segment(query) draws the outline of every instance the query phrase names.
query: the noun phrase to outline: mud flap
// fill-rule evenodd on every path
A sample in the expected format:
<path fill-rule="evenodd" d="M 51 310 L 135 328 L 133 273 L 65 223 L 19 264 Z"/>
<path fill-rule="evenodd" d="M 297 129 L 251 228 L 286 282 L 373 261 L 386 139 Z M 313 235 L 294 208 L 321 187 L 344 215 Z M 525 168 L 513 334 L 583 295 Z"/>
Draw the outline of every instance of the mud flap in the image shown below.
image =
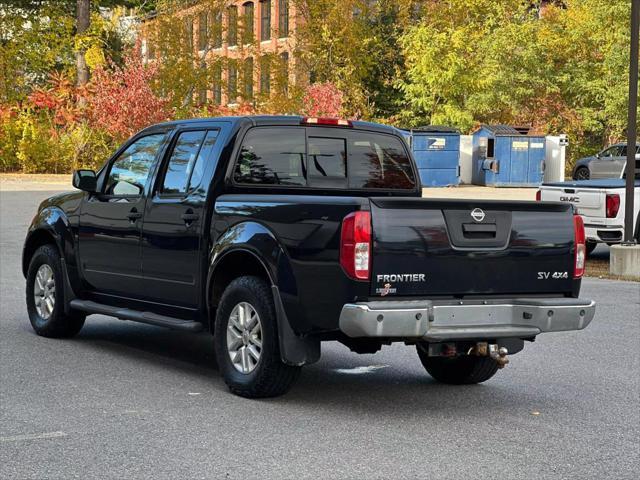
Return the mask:
<path fill-rule="evenodd" d="M 306 337 L 299 337 L 293 330 L 285 313 L 278 287 L 272 284 L 272 291 L 275 307 L 278 326 L 280 352 L 282 361 L 286 364 L 296 366 L 315 363 L 319 360 L 321 351 L 319 340 Z"/>
<path fill-rule="evenodd" d="M 70 305 L 71 301 L 77 297 L 74 292 L 69 278 L 66 264 L 63 257 L 60 260 L 61 265 L 61 269 L 63 277 L 64 287 L 64 310 L 65 314 L 69 315 L 72 309 Z"/>

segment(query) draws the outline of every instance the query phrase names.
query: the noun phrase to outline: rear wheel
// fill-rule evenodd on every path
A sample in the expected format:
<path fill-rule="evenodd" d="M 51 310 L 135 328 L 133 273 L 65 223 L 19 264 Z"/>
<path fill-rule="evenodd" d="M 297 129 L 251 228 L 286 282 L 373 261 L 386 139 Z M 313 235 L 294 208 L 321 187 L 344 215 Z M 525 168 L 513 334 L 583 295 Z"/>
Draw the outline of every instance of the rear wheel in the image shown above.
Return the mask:
<path fill-rule="evenodd" d="M 37 249 L 31 259 L 27 275 L 26 290 L 26 300 L 28 313 L 32 327 L 37 334 L 45 337 L 58 338 L 71 337 L 77 334 L 84 325 L 86 315 L 74 312 L 67 315 L 64 310 L 64 287 L 60 256 L 56 247 L 49 244 Z"/>
<path fill-rule="evenodd" d="M 418 344 L 417 351 L 422 364 L 428 373 L 436 380 L 441 383 L 461 385 L 462 384 L 474 384 L 483 382 L 493 377 L 498 370 L 498 365 L 496 361 L 489 357 L 481 357 L 468 355 L 449 358 L 450 357 L 429 357 L 427 352 Z"/>
<path fill-rule="evenodd" d="M 301 367 L 287 365 L 282 362 L 280 355 L 276 316 L 271 292 L 266 282 L 258 277 L 245 276 L 233 280 L 223 293 L 216 315 L 214 339 L 218 365 L 226 383 L 233 393 L 247 398 L 273 397 L 286 393 L 298 378 Z"/>
<path fill-rule="evenodd" d="M 574 175 L 574 179 L 577 180 L 588 180 L 590 177 L 590 173 L 588 168 L 586 167 L 580 167 L 575 171 Z"/>

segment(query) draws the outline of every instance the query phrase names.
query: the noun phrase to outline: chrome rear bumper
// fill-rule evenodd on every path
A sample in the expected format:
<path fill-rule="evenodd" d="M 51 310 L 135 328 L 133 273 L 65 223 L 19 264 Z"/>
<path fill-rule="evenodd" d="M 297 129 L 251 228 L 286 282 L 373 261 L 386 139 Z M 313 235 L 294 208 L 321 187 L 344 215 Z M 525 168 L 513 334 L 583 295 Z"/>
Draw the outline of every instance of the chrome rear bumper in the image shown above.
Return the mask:
<path fill-rule="evenodd" d="M 595 301 L 570 298 L 512 298 L 514 299 L 454 301 L 380 301 L 364 303 L 346 304 L 342 310 L 339 321 L 340 330 L 350 337 L 367 337 L 418 338 L 429 341 L 458 340 L 468 339 L 473 340 L 512 337 L 524 338 L 533 337 L 544 332 L 579 330 L 585 328 L 593 319 L 595 312 Z"/>

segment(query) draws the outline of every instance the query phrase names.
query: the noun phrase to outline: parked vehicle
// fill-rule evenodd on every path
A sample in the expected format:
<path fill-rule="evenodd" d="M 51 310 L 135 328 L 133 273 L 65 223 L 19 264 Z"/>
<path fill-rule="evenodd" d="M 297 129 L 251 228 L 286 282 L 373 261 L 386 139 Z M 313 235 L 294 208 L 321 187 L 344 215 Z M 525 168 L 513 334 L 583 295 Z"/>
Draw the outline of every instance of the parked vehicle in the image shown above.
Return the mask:
<path fill-rule="evenodd" d="M 590 180 L 546 183 L 541 186 L 538 195 L 538 199 L 544 201 L 558 201 L 567 202 L 573 205 L 577 213 L 582 216 L 585 228 L 587 254 L 591 253 L 596 247 L 598 243 L 605 243 L 609 245 L 620 243 L 624 238 L 625 190 L 625 179 L 611 179 L 609 180 Z M 636 178 L 634 189 L 634 238 L 640 242 L 640 180 Z"/>
<path fill-rule="evenodd" d="M 627 158 L 627 143 L 620 143 L 608 147 L 595 155 L 583 158 L 577 161 L 572 174 L 573 180 L 581 180 L 611 178 L 621 178 Z M 636 160 L 640 160 L 640 144 L 636 144 Z"/>
<path fill-rule="evenodd" d="M 79 333 L 88 314 L 106 314 L 117 318 L 193 332 L 207 330 L 213 334 L 219 369 L 232 392 L 247 397 L 275 396 L 287 391 L 300 373 L 301 366 L 318 361 L 321 341 L 337 340 L 359 353 L 372 353 L 395 341 L 415 346 L 423 366 L 438 381 L 455 384 L 479 383 L 492 377 L 509 359 L 542 332 L 583 329 L 593 320 L 595 302 L 578 298 L 585 260 L 584 226 L 569 204 L 552 203 L 422 199 L 416 165 L 398 130 L 377 124 L 330 119 L 258 116 L 180 121 L 151 126 L 127 141 L 98 173 L 84 169 L 74 173 L 73 185 L 81 191 L 57 195 L 42 202 L 26 236 L 23 259 L 28 314 L 35 332 L 45 337 L 68 337 Z"/>

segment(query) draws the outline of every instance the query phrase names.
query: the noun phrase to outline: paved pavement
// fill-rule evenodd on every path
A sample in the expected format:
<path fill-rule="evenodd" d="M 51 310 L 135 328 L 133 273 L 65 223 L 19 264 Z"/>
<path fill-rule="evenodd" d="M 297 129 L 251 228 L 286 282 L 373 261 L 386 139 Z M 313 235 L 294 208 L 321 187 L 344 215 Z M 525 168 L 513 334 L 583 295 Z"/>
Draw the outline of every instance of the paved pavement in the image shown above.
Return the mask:
<path fill-rule="evenodd" d="M 18 263 L 24 232 L 44 192 L 0 192 L 0 306 L 0 479 L 47 478 L 139 478 L 170 479 L 221 478 L 240 479 L 397 478 L 636 479 L 640 476 L 640 288 L 638 283 L 585 279 L 583 294 L 599 301 L 598 312 L 593 324 L 583 332 L 550 334 L 527 346 L 506 369 L 484 385 L 457 387 L 438 385 L 424 372 L 413 349 L 399 345 L 385 348 L 376 355 L 355 355 L 339 344 L 325 344 L 321 361 L 305 369 L 297 386 L 285 397 L 263 401 L 243 400 L 228 393 L 215 366 L 211 340 L 206 334 L 190 335 L 99 316 L 90 317 L 83 331 L 72 340 L 47 340 L 33 334 L 24 307 L 24 282 Z"/>

